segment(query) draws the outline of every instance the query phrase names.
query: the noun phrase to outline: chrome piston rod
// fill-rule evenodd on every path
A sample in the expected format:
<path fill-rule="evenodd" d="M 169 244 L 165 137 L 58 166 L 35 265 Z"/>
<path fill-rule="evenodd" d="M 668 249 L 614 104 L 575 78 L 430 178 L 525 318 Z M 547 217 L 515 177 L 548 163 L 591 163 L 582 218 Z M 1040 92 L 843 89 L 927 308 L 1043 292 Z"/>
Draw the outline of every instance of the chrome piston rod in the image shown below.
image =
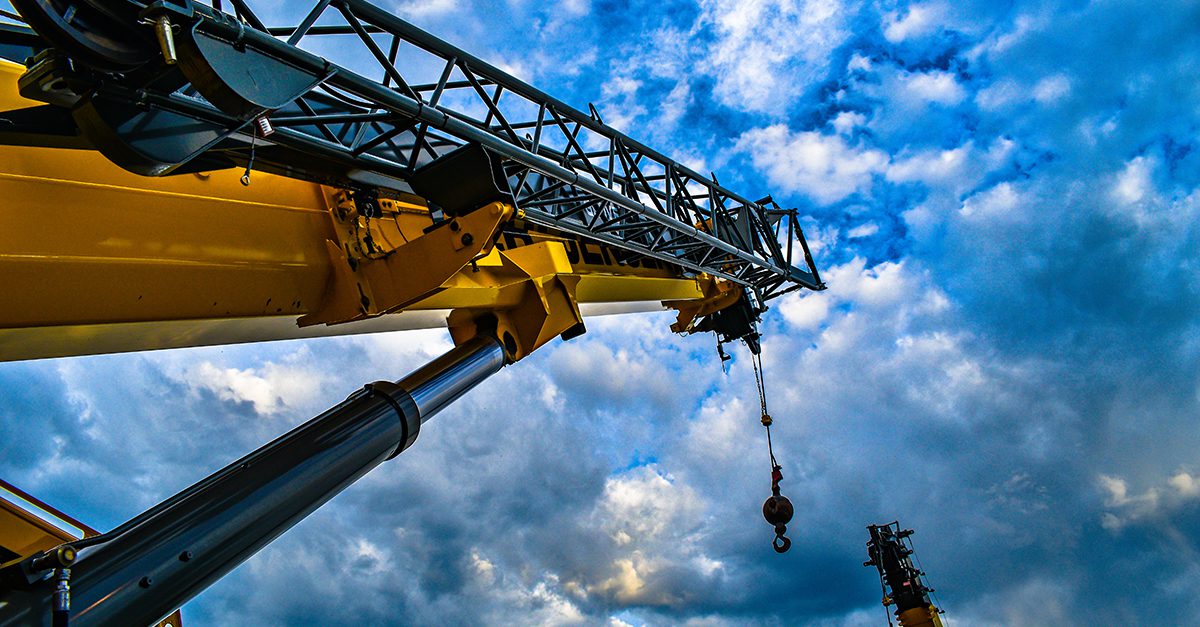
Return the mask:
<path fill-rule="evenodd" d="M 106 534 L 74 543 L 79 555 L 70 569 L 71 625 L 150 625 L 174 611 L 370 470 L 406 449 L 416 438 L 422 423 L 505 365 L 506 359 L 500 343 L 493 338 L 474 338 L 395 383 L 383 381 L 367 385 L 340 404 Z M 0 592 L 0 625 L 52 625 L 54 581 L 46 579 L 27 587 Z"/>

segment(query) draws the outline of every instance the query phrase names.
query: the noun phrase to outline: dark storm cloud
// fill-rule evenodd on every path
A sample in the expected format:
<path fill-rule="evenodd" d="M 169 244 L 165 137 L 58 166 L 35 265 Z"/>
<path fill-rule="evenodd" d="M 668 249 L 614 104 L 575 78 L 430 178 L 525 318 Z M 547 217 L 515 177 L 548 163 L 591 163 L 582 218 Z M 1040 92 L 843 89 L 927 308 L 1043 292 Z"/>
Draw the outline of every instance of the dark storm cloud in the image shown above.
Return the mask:
<path fill-rule="evenodd" d="M 54 438 L 74 433 L 78 427 L 74 420 L 75 409 L 66 396 L 61 382 L 54 372 L 43 364 L 23 364 L 6 368 L 0 375 L 0 389 L 4 389 L 4 400 L 0 423 L 0 457 L 3 461 L 5 477 L 18 473 L 29 472 L 53 453 L 55 446 Z M 39 431 L 23 428 L 24 423 L 39 423 Z"/>

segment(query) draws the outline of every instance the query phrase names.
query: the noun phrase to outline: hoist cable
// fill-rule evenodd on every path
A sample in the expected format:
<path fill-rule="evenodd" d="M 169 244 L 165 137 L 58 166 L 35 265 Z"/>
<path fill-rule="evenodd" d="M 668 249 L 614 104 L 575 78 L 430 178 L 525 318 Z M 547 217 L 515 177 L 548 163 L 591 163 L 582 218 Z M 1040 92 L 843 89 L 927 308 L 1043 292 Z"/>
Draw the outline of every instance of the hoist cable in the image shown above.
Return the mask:
<path fill-rule="evenodd" d="M 772 441 L 771 434 L 771 430 L 769 425 L 766 428 L 767 441 L 768 445 L 768 450 L 771 462 L 772 468 L 779 466 L 773 453 Z"/>
<path fill-rule="evenodd" d="M 765 378 L 761 361 L 761 346 L 753 346 L 748 343 L 746 347 L 750 348 L 751 358 L 761 410 L 761 422 L 766 430 L 768 449 L 771 466 L 771 488 L 772 494 L 763 504 L 763 515 L 767 522 L 773 526 L 775 533 L 775 538 L 771 545 L 777 553 L 786 553 L 791 545 L 791 540 L 786 537 L 787 526 L 794 514 L 794 508 L 789 499 L 782 496 L 779 484 L 783 478 L 781 465 L 777 461 L 774 454 L 770 428 L 773 421 L 768 412 L 765 387 Z"/>
<path fill-rule="evenodd" d="M 888 598 L 888 594 L 883 574 L 881 569 L 880 574 L 880 581 L 884 602 L 883 606 L 885 610 L 885 615 L 889 627 L 893 627 L 890 608 L 886 602 Z"/>
<path fill-rule="evenodd" d="M 252 132 L 249 156 L 244 173 L 239 180 L 243 186 L 250 186 L 250 180 L 251 172 L 254 164 L 256 143 L 258 134 L 258 125 L 252 121 L 251 126 Z"/>
<path fill-rule="evenodd" d="M 765 388 L 765 379 L 761 362 L 761 354 L 752 352 L 751 357 L 752 365 L 754 372 L 762 416 L 762 422 L 766 430 L 768 449 L 772 468 L 779 466 L 773 452 L 773 445 L 771 435 L 771 429 L 772 419 L 769 414 L 767 404 Z"/>
<path fill-rule="evenodd" d="M 936 589 L 929 585 L 929 580 L 921 562 L 919 556 L 916 552 L 911 536 L 906 539 L 909 545 L 909 549 L 917 568 L 925 579 L 925 587 L 939 613 L 945 613 L 942 605 L 936 594 Z M 943 624 L 949 625 L 949 621 L 942 619 Z"/>
<path fill-rule="evenodd" d="M 752 363 L 754 371 L 761 409 L 763 414 L 767 414 L 767 406 L 764 381 L 762 376 L 761 355 L 752 353 Z"/>

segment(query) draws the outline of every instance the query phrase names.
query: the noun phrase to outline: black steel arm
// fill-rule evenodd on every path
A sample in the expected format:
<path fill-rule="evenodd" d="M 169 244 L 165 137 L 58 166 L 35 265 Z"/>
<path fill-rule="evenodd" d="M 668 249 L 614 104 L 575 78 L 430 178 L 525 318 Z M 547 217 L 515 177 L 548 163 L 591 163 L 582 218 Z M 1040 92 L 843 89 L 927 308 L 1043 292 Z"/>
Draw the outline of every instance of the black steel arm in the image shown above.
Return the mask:
<path fill-rule="evenodd" d="M 921 576 L 925 574 L 914 566 L 910 557 L 913 553 L 910 537 L 914 532 L 910 529 L 902 529 L 897 521 L 883 525 L 869 525 L 870 540 L 866 543 L 869 559 L 863 566 L 874 566 L 878 571 L 881 582 L 888 590 L 884 600 L 885 606 L 895 605 L 895 613 L 900 620 L 901 627 L 940 627 L 941 621 L 937 617 L 938 611 L 931 601 L 930 594 L 933 590 L 925 585 Z"/>

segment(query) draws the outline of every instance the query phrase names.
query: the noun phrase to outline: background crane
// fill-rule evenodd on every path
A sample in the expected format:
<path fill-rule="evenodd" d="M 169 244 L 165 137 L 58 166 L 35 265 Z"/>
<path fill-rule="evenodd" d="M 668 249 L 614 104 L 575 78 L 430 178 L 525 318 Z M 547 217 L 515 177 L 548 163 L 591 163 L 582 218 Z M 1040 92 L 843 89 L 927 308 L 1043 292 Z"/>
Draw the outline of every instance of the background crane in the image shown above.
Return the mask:
<path fill-rule="evenodd" d="M 914 532 L 910 529 L 901 529 L 897 521 L 883 525 L 868 525 L 870 537 L 867 543 L 867 552 L 870 559 L 864 562 L 863 566 L 873 566 L 877 569 L 884 594 L 882 602 L 886 609 L 895 606 L 894 612 L 901 627 L 941 627 L 943 623 L 940 617 L 942 611 L 931 601 L 930 594 L 935 591 L 925 585 L 921 577 L 926 574 L 913 565 L 912 557 L 914 553 L 910 538 Z"/>

